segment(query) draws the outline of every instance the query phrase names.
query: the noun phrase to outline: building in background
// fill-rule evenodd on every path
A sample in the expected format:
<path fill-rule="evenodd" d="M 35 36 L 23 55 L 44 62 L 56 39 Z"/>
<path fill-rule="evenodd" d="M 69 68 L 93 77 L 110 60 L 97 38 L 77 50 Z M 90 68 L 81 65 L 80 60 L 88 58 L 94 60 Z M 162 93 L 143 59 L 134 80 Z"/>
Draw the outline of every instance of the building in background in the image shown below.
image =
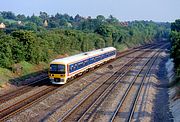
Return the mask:
<path fill-rule="evenodd" d="M 48 25 L 48 21 L 46 20 L 44 20 L 43 25 L 45 27 L 49 26 Z"/>
<path fill-rule="evenodd" d="M 5 24 L 3 23 L 0 24 L 0 29 L 2 29 L 6 28 Z"/>

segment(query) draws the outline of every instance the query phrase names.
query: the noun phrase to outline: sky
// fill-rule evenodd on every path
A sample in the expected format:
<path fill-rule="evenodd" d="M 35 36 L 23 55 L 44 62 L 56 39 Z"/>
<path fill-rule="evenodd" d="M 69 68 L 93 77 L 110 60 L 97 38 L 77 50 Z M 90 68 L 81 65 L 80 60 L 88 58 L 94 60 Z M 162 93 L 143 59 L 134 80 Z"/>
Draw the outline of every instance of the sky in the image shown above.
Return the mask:
<path fill-rule="evenodd" d="M 57 12 L 63 14 L 67 13 L 68 14 L 72 16 L 74 16 L 78 14 L 82 16 L 86 17 L 90 16 L 94 18 L 98 15 L 103 15 L 107 18 L 110 15 L 112 15 L 121 21 L 145 20 L 152 20 L 158 22 L 172 22 L 176 20 L 176 19 L 180 19 L 180 0 L 0 0 L 0 11 L 11 11 L 17 15 L 18 14 L 23 14 L 31 16 L 32 14 L 39 15 L 40 11 L 42 11 L 46 12 L 50 15 L 55 15 Z"/>

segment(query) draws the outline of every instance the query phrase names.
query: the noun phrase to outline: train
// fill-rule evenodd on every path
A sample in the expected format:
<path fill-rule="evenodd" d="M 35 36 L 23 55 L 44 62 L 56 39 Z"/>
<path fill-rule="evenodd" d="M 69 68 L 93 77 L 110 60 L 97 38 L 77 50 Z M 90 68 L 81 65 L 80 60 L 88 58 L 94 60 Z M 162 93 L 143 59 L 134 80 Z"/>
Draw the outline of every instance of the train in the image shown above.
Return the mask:
<path fill-rule="evenodd" d="M 103 48 L 96 50 L 85 52 L 71 56 L 54 60 L 50 62 L 49 67 L 48 75 L 51 83 L 54 84 L 65 84 L 65 83 L 79 75 L 83 74 L 83 73 L 88 71 L 108 61 L 116 58 L 117 51 L 116 48 L 112 47 L 105 47 L 107 48 Z"/>

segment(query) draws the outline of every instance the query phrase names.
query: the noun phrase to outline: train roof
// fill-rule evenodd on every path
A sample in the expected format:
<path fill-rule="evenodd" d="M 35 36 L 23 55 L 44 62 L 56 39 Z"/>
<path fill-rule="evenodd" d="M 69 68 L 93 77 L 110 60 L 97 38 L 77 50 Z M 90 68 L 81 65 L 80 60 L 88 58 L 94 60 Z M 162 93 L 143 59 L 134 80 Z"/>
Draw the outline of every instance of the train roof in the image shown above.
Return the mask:
<path fill-rule="evenodd" d="M 108 47 L 100 49 L 87 52 L 82 53 L 67 57 L 53 60 L 50 64 L 54 64 L 52 63 L 57 64 L 67 64 L 79 61 L 85 59 L 89 57 L 96 56 L 96 55 L 110 51 L 116 50 L 116 48 L 112 47 Z"/>

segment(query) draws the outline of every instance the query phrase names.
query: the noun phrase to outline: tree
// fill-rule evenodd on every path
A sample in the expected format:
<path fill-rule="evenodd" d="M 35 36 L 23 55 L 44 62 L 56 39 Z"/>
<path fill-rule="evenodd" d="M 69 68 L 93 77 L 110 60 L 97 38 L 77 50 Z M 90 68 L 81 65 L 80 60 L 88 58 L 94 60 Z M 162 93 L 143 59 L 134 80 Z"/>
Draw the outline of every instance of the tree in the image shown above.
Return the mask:
<path fill-rule="evenodd" d="M 6 19 L 11 19 L 15 20 L 16 18 L 15 14 L 10 11 L 7 12 L 5 11 L 1 12 L 0 12 L 3 18 Z"/>
<path fill-rule="evenodd" d="M 98 15 L 96 18 L 98 21 L 103 22 L 106 20 L 104 16 L 102 15 Z"/>
<path fill-rule="evenodd" d="M 171 34 L 171 40 L 172 44 L 171 55 L 174 59 L 176 69 L 180 64 L 179 65 L 180 59 L 180 32 L 174 31 L 172 31 Z"/>
<path fill-rule="evenodd" d="M 0 16 L 0 22 L 3 22 L 4 20 L 2 16 Z"/>
<path fill-rule="evenodd" d="M 57 21 L 51 20 L 50 20 L 48 24 L 48 27 L 51 28 L 58 28 L 59 27 L 59 23 L 55 22 Z"/>
<path fill-rule="evenodd" d="M 78 14 L 77 14 L 74 19 L 75 22 L 81 22 L 79 21 L 86 20 Z"/>
<path fill-rule="evenodd" d="M 104 25 L 99 26 L 95 31 L 97 33 L 105 37 L 111 37 L 112 36 L 112 32 L 109 26 L 104 24 Z"/>
<path fill-rule="evenodd" d="M 12 41 L 13 39 L 8 35 L 4 34 L 0 36 L 0 65 L 1 67 L 10 68 L 13 63 L 14 63 L 13 61 L 12 46 Z"/>
<path fill-rule="evenodd" d="M 176 19 L 178 20 L 175 20 L 175 22 L 171 24 L 171 30 L 176 31 L 180 31 L 180 19 Z"/>
<path fill-rule="evenodd" d="M 104 48 L 105 46 L 105 41 L 101 38 L 95 38 L 95 45 L 96 49 Z"/>
<path fill-rule="evenodd" d="M 119 23 L 119 20 L 111 15 L 110 15 L 108 19 L 107 18 L 107 22 L 112 23 Z"/>
<path fill-rule="evenodd" d="M 36 16 L 33 14 L 30 19 L 31 21 L 32 22 L 38 25 L 38 26 L 42 26 L 43 25 L 43 21 L 40 17 Z"/>
<path fill-rule="evenodd" d="M 39 17 L 43 20 L 47 20 L 49 17 L 49 15 L 45 12 L 40 12 L 40 13 Z"/>
<path fill-rule="evenodd" d="M 35 23 L 31 22 L 27 22 L 29 23 L 26 23 L 24 27 L 22 27 L 26 30 L 35 31 L 37 31 L 37 27 L 38 27 Z"/>
<path fill-rule="evenodd" d="M 26 51 L 22 42 L 20 42 L 15 39 L 14 40 L 13 42 L 12 40 L 12 49 L 13 59 L 14 63 L 18 63 L 22 61 L 25 61 L 26 60 L 25 55 L 26 57 Z"/>
<path fill-rule="evenodd" d="M 26 16 L 23 14 L 18 14 L 16 18 L 17 18 L 17 20 L 21 21 L 25 21 L 26 20 Z"/>
<path fill-rule="evenodd" d="M 38 63 L 39 59 L 39 57 L 37 56 L 39 56 L 37 52 L 39 47 L 39 42 L 35 40 L 37 40 L 37 39 L 36 35 L 31 31 L 25 31 L 21 30 L 19 31 L 14 31 L 12 34 L 13 37 L 19 41 L 19 43 L 21 43 L 24 47 L 24 49 L 26 53 L 25 52 L 25 57 L 26 61 L 29 61 L 33 63 Z"/>

